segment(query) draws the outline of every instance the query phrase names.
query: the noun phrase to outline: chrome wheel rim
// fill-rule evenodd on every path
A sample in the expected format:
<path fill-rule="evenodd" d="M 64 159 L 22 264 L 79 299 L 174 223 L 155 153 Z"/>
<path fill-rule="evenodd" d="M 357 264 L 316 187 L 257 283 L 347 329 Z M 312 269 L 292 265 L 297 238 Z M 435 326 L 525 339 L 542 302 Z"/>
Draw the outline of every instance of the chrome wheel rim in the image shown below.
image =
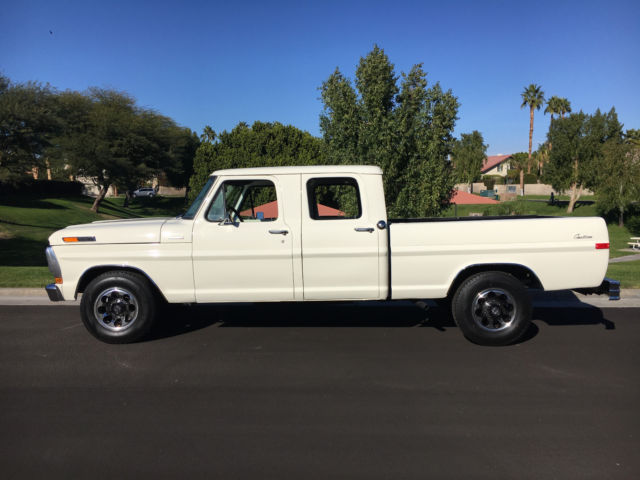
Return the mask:
<path fill-rule="evenodd" d="M 472 316 L 475 323 L 481 328 L 487 331 L 496 332 L 506 329 L 512 324 L 516 316 L 517 311 L 515 299 L 509 292 L 498 288 L 484 289 L 476 295 L 472 304 Z"/>
<path fill-rule="evenodd" d="M 125 330 L 131 327 L 138 317 L 139 310 L 137 298 L 129 291 L 120 287 L 112 287 L 101 292 L 96 298 L 94 305 L 94 316 L 101 326 L 111 331 L 118 332 Z"/>

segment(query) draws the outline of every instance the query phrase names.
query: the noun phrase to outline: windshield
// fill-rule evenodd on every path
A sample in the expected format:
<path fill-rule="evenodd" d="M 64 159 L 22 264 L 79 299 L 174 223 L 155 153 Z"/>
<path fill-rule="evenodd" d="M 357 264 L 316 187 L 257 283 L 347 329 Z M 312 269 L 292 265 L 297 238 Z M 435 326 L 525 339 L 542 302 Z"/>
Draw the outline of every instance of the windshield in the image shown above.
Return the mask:
<path fill-rule="evenodd" d="M 205 197 L 214 182 L 216 177 L 212 176 L 211 175 L 189 208 L 182 216 L 183 219 L 193 219 Z"/>

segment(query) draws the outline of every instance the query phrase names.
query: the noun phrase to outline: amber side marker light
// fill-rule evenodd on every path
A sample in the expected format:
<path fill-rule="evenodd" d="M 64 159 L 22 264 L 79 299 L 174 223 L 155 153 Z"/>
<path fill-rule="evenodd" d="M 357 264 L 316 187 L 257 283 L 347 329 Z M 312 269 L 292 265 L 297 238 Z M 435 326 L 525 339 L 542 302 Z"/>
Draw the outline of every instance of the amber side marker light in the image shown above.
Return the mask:
<path fill-rule="evenodd" d="M 63 237 L 62 239 L 65 243 L 82 242 L 87 242 L 94 241 L 96 240 L 94 236 L 85 236 L 83 237 Z"/>
<path fill-rule="evenodd" d="M 596 243 L 595 246 L 596 249 L 608 249 L 610 248 L 610 244 L 608 243 Z"/>
<path fill-rule="evenodd" d="M 55 277 L 55 284 L 63 284 L 63 279 L 60 277 Z"/>

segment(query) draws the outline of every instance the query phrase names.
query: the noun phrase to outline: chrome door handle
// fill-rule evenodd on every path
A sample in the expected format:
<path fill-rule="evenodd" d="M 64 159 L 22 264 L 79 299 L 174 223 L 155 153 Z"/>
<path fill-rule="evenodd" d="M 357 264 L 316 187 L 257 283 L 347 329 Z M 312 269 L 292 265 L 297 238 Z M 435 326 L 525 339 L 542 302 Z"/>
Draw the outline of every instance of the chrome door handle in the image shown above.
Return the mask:
<path fill-rule="evenodd" d="M 357 232 L 374 232 L 374 228 L 370 227 L 356 227 L 353 229 Z"/>
<path fill-rule="evenodd" d="M 269 233 L 272 234 L 276 234 L 287 235 L 289 233 L 288 230 L 269 230 Z"/>

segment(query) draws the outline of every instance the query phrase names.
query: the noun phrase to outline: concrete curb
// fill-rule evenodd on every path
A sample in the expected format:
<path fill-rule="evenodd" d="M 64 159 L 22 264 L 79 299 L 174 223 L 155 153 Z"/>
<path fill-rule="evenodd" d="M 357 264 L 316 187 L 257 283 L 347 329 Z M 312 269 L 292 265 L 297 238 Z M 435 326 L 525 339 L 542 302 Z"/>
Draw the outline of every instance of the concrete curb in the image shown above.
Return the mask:
<path fill-rule="evenodd" d="M 609 308 L 640 308 L 640 289 L 621 289 L 621 299 L 617 301 L 611 301 L 605 296 L 578 294 L 569 290 L 548 292 L 540 291 L 532 291 L 533 306 L 540 308 L 577 308 L 586 307 Z M 0 305 L 33 306 L 62 306 L 79 305 L 80 301 L 50 302 L 44 288 L 35 289 L 31 288 L 0 288 Z"/>

